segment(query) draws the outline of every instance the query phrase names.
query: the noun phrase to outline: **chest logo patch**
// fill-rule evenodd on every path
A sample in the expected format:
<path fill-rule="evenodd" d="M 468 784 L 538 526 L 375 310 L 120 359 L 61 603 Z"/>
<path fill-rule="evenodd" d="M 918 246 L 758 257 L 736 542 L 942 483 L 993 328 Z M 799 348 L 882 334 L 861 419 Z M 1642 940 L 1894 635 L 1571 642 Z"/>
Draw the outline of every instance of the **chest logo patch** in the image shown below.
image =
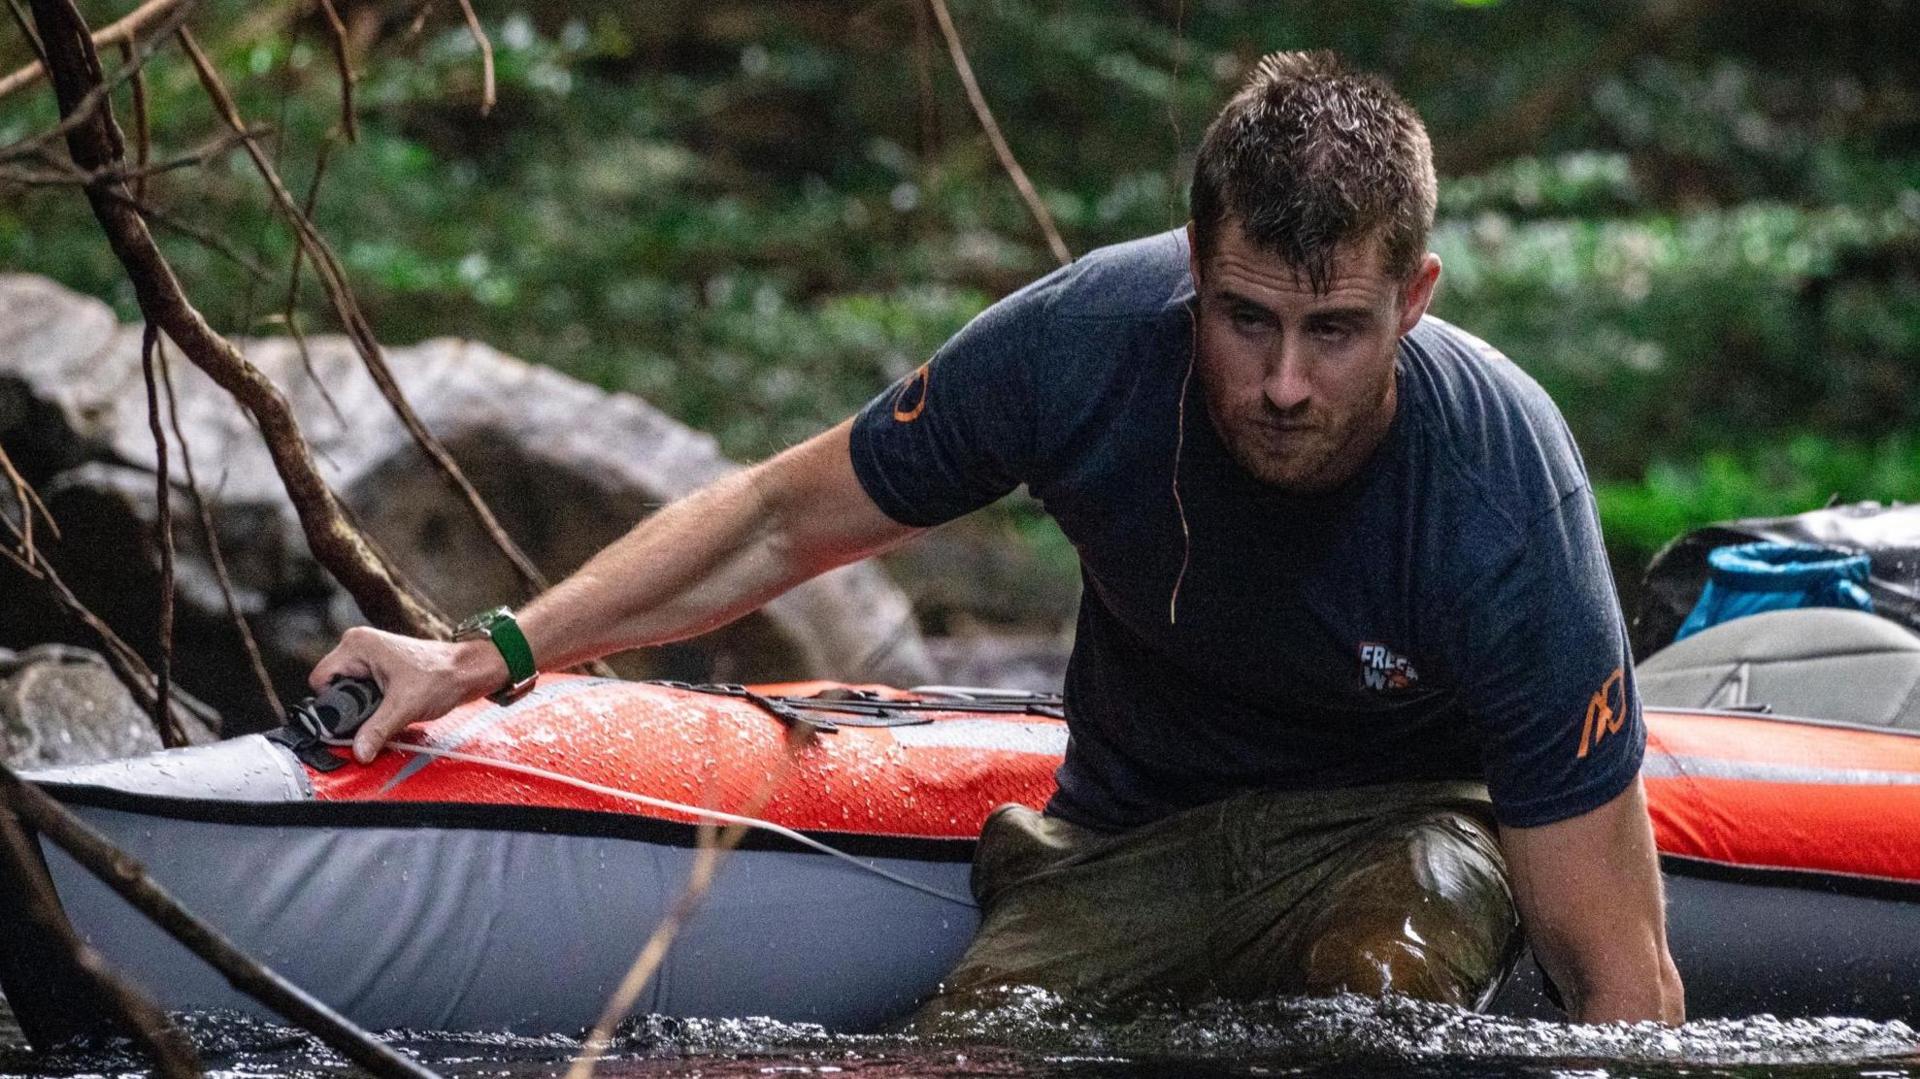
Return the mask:
<path fill-rule="evenodd" d="M 1417 670 L 1407 658 L 1378 643 L 1362 642 L 1358 648 L 1361 671 L 1361 684 L 1364 689 L 1379 693 L 1403 692 L 1417 688 L 1419 677 Z"/>

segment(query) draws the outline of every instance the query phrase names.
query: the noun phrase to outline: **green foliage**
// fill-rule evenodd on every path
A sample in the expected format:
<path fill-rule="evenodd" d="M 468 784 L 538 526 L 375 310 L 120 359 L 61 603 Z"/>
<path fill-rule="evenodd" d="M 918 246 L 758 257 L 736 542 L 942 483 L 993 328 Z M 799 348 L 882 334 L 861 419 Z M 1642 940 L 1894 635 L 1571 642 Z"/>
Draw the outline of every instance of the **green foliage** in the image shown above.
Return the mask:
<path fill-rule="evenodd" d="M 1340 6 L 1250 1 L 953 0 L 954 15 L 1003 128 L 1075 251 L 1180 224 L 1192 145 L 1243 69 L 1272 47 L 1337 47 L 1356 65 L 1388 72 L 1427 118 L 1447 174 L 1433 246 L 1447 263 L 1437 311 L 1505 350 L 1555 396 L 1588 457 L 1615 546 L 1631 562 L 1686 525 L 1726 514 L 1808 508 L 1838 489 L 1850 497 L 1910 497 L 1920 406 L 1920 162 L 1910 108 L 1920 60 L 1892 11 L 1816 1 L 1783 23 L 1707 6 L 1364 0 Z M 402 11 L 346 5 L 375 29 L 358 88 L 362 141 L 333 147 L 316 209 L 384 339 L 468 335 L 612 388 L 637 391 L 748 459 L 774 451 L 837 420 L 927 355 L 984 305 L 1051 267 L 1044 244 L 985 142 L 950 70 L 937 29 L 908 2 L 859 5 L 668 1 L 635 7 L 506 0 L 480 6 L 498 58 L 499 107 L 480 118 L 478 53 L 453 11 L 436 7 L 417 36 Z M 278 128 L 269 145 L 292 189 L 304 192 L 338 108 L 337 81 L 322 23 L 309 11 L 287 33 L 240 0 L 205 0 L 194 19 L 252 119 Z M 209 168 L 156 178 L 153 197 L 176 215 L 232 239 L 277 279 L 257 283 L 224 257 L 162 232 L 189 291 L 221 328 L 274 333 L 292 244 L 238 153 Z M 46 273 L 133 312 L 123 276 L 74 190 L 0 188 L 0 268 Z M 168 57 L 150 70 L 158 156 L 181 152 L 217 130 L 189 68 Z M 0 142 L 46 126 L 52 111 L 44 89 L 0 102 Z M 331 321 L 310 281 L 299 305 L 303 324 L 323 331 Z M 0 34 L 0 62 L 25 59 L 18 43 Z M 1049 557 L 1070 574 L 1071 551 L 1056 542 Z M 1028 511 L 1013 509 L 1014 533 L 1032 532 Z M 1669 7 L 1686 20 L 1648 24 Z"/>
<path fill-rule="evenodd" d="M 1686 531 L 1720 520 L 1799 513 L 1835 502 L 1920 502 L 1920 440 L 1906 432 L 1869 445 L 1837 444 L 1816 436 L 1802 435 L 1787 442 L 1735 452 L 1715 449 L 1688 463 L 1657 460 L 1638 482 L 1613 481 L 1597 485 L 1596 494 L 1606 533 L 1615 548 L 1638 552 L 1653 550 Z"/>

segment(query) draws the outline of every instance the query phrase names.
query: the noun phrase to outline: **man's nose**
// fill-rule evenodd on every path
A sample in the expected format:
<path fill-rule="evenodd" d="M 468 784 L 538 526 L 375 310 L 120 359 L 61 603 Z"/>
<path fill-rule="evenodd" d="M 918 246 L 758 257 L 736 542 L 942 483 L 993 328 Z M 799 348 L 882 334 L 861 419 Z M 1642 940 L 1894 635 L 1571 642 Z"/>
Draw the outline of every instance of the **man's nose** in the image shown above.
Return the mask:
<path fill-rule="evenodd" d="M 1295 411 L 1308 402 L 1312 395 L 1309 361 L 1297 335 L 1281 334 L 1269 352 L 1263 386 L 1263 393 L 1275 409 L 1283 413 Z"/>

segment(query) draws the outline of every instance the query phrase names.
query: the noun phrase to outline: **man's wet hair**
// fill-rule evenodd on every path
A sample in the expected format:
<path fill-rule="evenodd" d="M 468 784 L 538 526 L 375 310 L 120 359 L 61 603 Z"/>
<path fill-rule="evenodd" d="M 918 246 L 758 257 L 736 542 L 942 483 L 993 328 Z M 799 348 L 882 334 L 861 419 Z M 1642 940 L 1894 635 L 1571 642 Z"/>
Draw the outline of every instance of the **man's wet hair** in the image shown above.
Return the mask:
<path fill-rule="evenodd" d="M 1397 279 L 1410 276 L 1424 253 L 1435 210 L 1436 182 L 1429 139 L 1420 117 L 1384 80 L 1369 74 L 1347 71 L 1334 52 L 1276 52 L 1263 58 L 1207 130 L 1197 156 L 1189 199 L 1201 262 L 1211 254 L 1219 229 L 1229 220 L 1237 221 L 1249 240 L 1304 275 L 1316 293 L 1327 289 L 1336 248 L 1349 240 L 1372 240 L 1383 243 L 1386 272 Z"/>

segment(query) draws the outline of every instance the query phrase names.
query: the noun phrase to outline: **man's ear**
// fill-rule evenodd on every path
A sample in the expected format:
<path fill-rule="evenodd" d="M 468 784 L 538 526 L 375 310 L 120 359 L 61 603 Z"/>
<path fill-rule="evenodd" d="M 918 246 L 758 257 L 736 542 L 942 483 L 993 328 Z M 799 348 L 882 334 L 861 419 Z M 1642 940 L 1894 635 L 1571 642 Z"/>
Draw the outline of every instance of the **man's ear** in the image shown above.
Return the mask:
<path fill-rule="evenodd" d="M 1200 255 L 1194 222 L 1190 219 L 1185 226 L 1185 230 L 1189 251 L 1189 267 L 1196 291 L 1198 291 L 1201 275 Z"/>
<path fill-rule="evenodd" d="M 1442 266 L 1438 255 L 1428 251 L 1423 257 L 1419 265 L 1404 286 L 1402 293 L 1398 334 L 1403 336 L 1411 331 L 1426 313 L 1434 296 Z"/>

